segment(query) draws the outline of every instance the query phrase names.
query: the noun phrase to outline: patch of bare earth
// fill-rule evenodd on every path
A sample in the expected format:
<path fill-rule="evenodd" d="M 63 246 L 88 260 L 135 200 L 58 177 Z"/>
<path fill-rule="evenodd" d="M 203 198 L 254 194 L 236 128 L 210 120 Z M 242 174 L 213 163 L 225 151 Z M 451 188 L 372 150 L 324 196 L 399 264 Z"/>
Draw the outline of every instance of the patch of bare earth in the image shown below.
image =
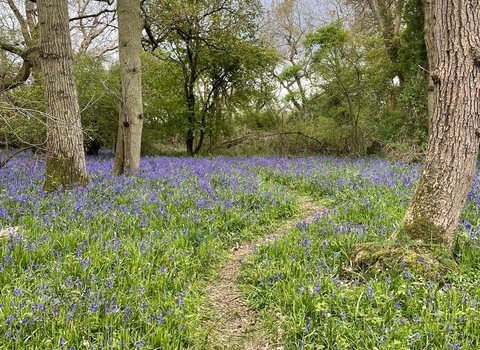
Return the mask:
<path fill-rule="evenodd" d="M 212 318 L 207 326 L 208 334 L 202 348 L 207 349 L 254 350 L 283 349 L 280 343 L 281 334 L 267 334 L 263 328 L 256 312 L 248 307 L 237 284 L 237 277 L 241 268 L 241 261 L 251 255 L 260 244 L 276 239 L 291 229 L 297 222 L 309 222 L 315 219 L 322 209 L 307 197 L 297 197 L 301 208 L 301 213 L 295 217 L 284 222 L 275 231 L 270 233 L 258 242 L 242 245 L 237 245 L 232 248 L 232 253 L 225 265 L 218 273 L 217 279 L 205 289 Z"/>

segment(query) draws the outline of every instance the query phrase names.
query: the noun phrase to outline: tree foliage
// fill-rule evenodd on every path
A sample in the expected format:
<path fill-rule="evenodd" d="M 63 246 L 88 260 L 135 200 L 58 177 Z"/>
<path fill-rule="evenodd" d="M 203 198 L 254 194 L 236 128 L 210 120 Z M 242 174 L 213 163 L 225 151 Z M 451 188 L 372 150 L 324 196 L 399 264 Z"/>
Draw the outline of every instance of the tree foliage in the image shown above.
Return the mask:
<path fill-rule="evenodd" d="M 228 2 L 217 0 L 203 2 L 189 1 L 176 1 L 148 6 L 147 42 L 154 55 L 161 60 L 167 61 L 178 67 L 175 71 L 181 72 L 183 96 L 183 125 L 187 153 L 191 155 L 199 152 L 207 135 L 212 135 L 225 127 L 236 113 L 236 103 L 245 103 L 254 98 L 256 89 L 266 68 L 272 61 L 268 51 L 264 50 L 256 35 L 257 21 L 261 8 L 259 1 Z"/>
<path fill-rule="evenodd" d="M 116 129 L 118 125 L 118 115 L 119 101 L 118 97 L 119 83 L 119 73 L 117 65 L 113 65 L 108 68 L 105 67 L 104 59 L 100 58 L 84 53 L 80 53 L 75 56 L 75 71 L 77 83 L 77 88 L 85 140 L 92 140 L 94 139 L 99 141 L 102 148 L 113 149 L 115 144 L 116 134 Z"/>
<path fill-rule="evenodd" d="M 335 21 L 323 27 L 308 35 L 305 44 L 313 54 L 313 70 L 320 82 L 317 92 L 311 102 L 312 107 L 318 116 L 330 119 L 338 130 L 341 139 L 337 141 L 337 147 L 343 148 L 345 153 L 350 153 L 356 155 L 365 153 L 366 149 L 375 137 L 377 132 L 376 127 L 371 127 L 373 119 L 380 125 L 384 118 L 388 101 L 388 92 L 391 87 L 388 78 L 390 74 L 387 56 L 384 48 L 375 35 L 364 37 L 356 35 L 346 29 L 340 21 Z"/>
<path fill-rule="evenodd" d="M 142 70 L 145 127 L 143 131 L 142 148 L 146 154 L 169 149 L 178 151 L 182 142 L 188 154 L 216 151 L 228 142 L 253 132 L 292 133 L 300 132 L 316 139 L 324 146 L 319 149 L 306 145 L 302 153 L 364 154 L 379 145 L 376 149 L 391 150 L 393 155 L 410 154 L 411 148 L 422 149 L 426 142 L 428 65 L 424 40 L 423 0 L 367 1 L 345 0 L 341 9 L 330 7 L 330 18 L 326 15 L 328 4 L 324 1 L 296 0 L 276 0 L 265 4 L 257 0 L 239 1 L 211 0 L 201 2 L 190 0 L 163 2 L 144 1 L 142 7 L 144 24 Z M 119 75 L 118 64 L 101 55 L 117 49 L 115 4 L 87 0 L 76 0 L 70 3 L 72 40 L 76 50 L 75 65 L 85 139 L 99 139 L 104 148 L 114 148 L 120 98 L 117 91 Z M 16 131 L 10 133 L 5 122 L 0 130 L 11 141 L 17 134 L 30 143 L 41 144 L 46 136 L 41 113 L 45 109 L 37 58 L 35 2 L 4 1 L 1 5 L 6 16 L 0 18 L 0 85 L 17 86 L 1 100 L 15 109 L 20 107 L 39 111 L 38 118 L 28 118 L 19 114 L 7 114 Z M 31 70 L 26 80 L 19 79 L 26 61 Z M 8 29 L 8 20 L 15 25 Z M 393 83 L 395 77 L 399 79 L 399 84 Z M 332 22 L 331 18 L 344 18 Z"/>

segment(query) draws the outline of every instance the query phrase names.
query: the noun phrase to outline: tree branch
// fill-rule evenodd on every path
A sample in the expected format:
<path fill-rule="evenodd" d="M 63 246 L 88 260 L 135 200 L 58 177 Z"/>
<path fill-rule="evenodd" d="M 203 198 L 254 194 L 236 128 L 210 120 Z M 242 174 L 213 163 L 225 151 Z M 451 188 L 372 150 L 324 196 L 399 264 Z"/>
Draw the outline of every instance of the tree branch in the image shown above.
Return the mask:
<path fill-rule="evenodd" d="M 23 35 L 25 42 L 26 40 L 27 42 L 30 37 L 27 24 L 24 18 L 17 7 L 16 6 L 13 0 L 7 0 L 8 4 L 15 16 L 20 25 L 22 34 Z"/>
<path fill-rule="evenodd" d="M 4 42 L 0 41 L 0 49 L 7 51 L 21 57 L 23 57 L 25 53 L 25 50 L 22 48 L 18 46 L 14 45 Z"/>
<path fill-rule="evenodd" d="M 29 149 L 31 149 L 35 147 L 33 146 L 29 146 L 24 148 L 23 148 L 16 152 L 8 156 L 0 162 L 0 169 L 4 167 L 7 163 L 17 155 Z"/>
<path fill-rule="evenodd" d="M 23 84 L 29 77 L 31 73 L 32 65 L 29 60 L 25 59 L 24 58 L 22 66 L 18 74 L 14 78 L 9 81 L 4 82 L 0 84 L 0 92 L 8 91 L 9 90 L 13 89 L 18 86 Z"/>
<path fill-rule="evenodd" d="M 69 19 L 70 22 L 83 19 L 89 18 L 93 18 L 105 13 L 112 13 L 117 11 L 113 9 L 105 9 L 97 13 L 93 14 L 81 15 L 82 16 L 73 17 Z M 98 1 L 100 0 L 96 0 Z"/>

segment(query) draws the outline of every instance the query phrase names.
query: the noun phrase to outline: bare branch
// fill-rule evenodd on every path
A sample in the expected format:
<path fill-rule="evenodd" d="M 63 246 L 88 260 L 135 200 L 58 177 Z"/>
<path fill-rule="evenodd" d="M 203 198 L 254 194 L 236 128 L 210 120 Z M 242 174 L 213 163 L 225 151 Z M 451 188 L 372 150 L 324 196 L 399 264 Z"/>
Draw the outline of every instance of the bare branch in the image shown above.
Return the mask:
<path fill-rule="evenodd" d="M 94 0 L 98 2 L 103 2 L 109 4 L 107 5 L 112 5 L 114 2 L 114 0 Z"/>
<path fill-rule="evenodd" d="M 7 0 L 8 4 L 15 16 L 20 25 L 23 37 L 26 42 L 30 37 L 27 24 L 24 18 L 19 10 L 15 4 L 13 0 Z"/>
<path fill-rule="evenodd" d="M 108 52 L 114 51 L 118 49 L 118 45 L 113 45 L 104 48 L 98 52 L 95 56 L 96 57 L 100 57 L 107 53 Z"/>
<path fill-rule="evenodd" d="M 94 18 L 100 16 L 101 14 L 108 13 L 113 13 L 117 11 L 114 9 L 105 9 L 97 13 L 93 14 L 80 15 L 80 16 L 70 18 L 69 20 L 70 22 L 83 19 L 90 18 Z"/>

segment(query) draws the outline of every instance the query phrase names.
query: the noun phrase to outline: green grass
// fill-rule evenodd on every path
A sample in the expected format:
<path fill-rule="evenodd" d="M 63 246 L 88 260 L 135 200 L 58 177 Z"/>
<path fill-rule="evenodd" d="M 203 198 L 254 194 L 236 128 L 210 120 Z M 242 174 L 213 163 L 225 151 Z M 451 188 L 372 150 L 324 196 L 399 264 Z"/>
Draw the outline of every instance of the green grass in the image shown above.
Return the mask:
<path fill-rule="evenodd" d="M 310 195 L 313 183 L 328 174 L 329 181 L 327 186 L 314 191 L 322 194 L 323 200 L 335 204 L 321 212 L 314 222 L 300 224 L 275 242 L 262 246 L 256 255 L 245 263 L 241 281 L 250 305 L 261 313 L 273 337 L 279 337 L 286 349 L 480 349 L 480 288 L 478 284 L 480 253 L 476 227 L 471 228 L 468 235 L 461 226 L 453 255 L 460 267 L 459 272 L 446 277 L 447 282 L 435 278 L 429 279 L 415 273 L 399 263 L 391 268 L 372 266 L 365 270 L 355 267 L 351 259 L 354 248 L 358 243 L 384 241 L 399 225 L 412 190 L 412 183 L 406 179 L 412 175 L 412 168 L 368 161 L 357 166 L 352 163 L 342 164 L 339 169 L 329 168 L 330 172 L 324 169 L 308 176 L 295 175 L 296 181 L 305 181 L 298 187 Z M 477 197 L 474 186 L 471 198 L 463 217 L 473 217 L 471 210 L 477 210 L 473 202 Z M 289 183 L 292 174 L 277 173 L 280 182 Z M 417 262 L 419 269 L 429 269 L 420 258 Z M 377 178 L 383 173 L 389 176 Z"/>
<path fill-rule="evenodd" d="M 301 222 L 275 241 L 264 243 L 251 258 L 244 261 L 240 282 L 249 305 L 257 311 L 267 330 L 286 349 L 480 349 L 480 219 L 480 179 L 475 178 L 460 225 L 453 253 L 442 252 L 458 262 L 459 270 L 443 279 L 422 277 L 399 262 L 388 269 L 373 266 L 360 270 L 351 262 L 351 253 L 358 243 L 383 241 L 398 228 L 419 173 L 420 168 L 380 160 L 324 158 L 287 159 L 283 158 L 142 158 L 142 169 L 136 176 L 110 178 L 111 159 L 99 157 L 88 162 L 92 184 L 71 191 L 48 194 L 41 190 L 42 168 L 34 168 L 29 160 L 9 163 L 0 173 L 0 227 L 21 226 L 21 235 L 1 240 L 0 246 L 0 349 L 204 349 L 209 314 L 205 312 L 205 286 L 235 243 L 259 238 L 286 219 L 300 213 L 291 192 L 312 198 L 325 207 L 312 222 Z M 423 260 L 418 259 L 418 268 L 429 269 Z"/>

